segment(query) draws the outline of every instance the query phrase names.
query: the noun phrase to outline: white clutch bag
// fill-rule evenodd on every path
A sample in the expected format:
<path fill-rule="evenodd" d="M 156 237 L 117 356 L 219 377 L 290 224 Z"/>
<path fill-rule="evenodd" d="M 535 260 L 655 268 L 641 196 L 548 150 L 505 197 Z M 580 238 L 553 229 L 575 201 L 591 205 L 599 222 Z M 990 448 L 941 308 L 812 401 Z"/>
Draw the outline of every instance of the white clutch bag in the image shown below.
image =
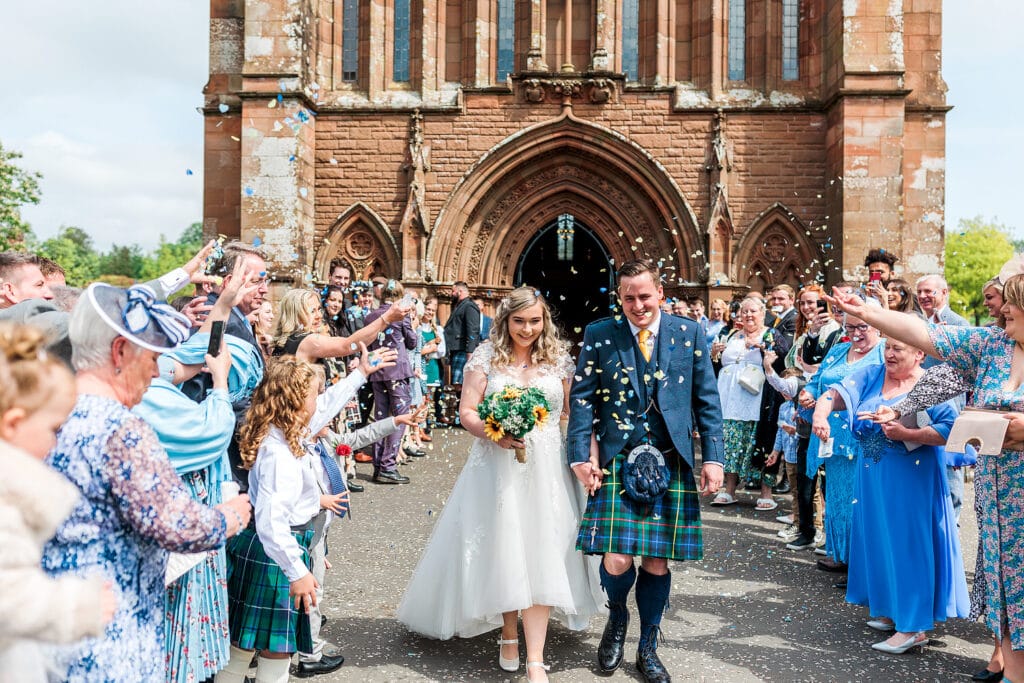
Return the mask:
<path fill-rule="evenodd" d="M 740 370 L 737 381 L 741 388 L 753 395 L 758 395 L 761 391 L 765 381 L 765 376 L 762 370 L 755 365 L 747 364 Z"/>
<path fill-rule="evenodd" d="M 950 433 L 945 447 L 948 452 L 964 453 L 967 444 L 974 445 L 980 455 L 998 455 L 1001 451 L 1009 422 L 1006 418 L 1006 413 L 1001 411 L 973 408 L 968 407 L 964 409 L 955 421 Z"/>
<path fill-rule="evenodd" d="M 168 586 L 187 572 L 199 564 L 209 555 L 208 551 L 197 553 L 179 553 L 173 552 L 169 554 L 165 576 L 165 586 Z"/>

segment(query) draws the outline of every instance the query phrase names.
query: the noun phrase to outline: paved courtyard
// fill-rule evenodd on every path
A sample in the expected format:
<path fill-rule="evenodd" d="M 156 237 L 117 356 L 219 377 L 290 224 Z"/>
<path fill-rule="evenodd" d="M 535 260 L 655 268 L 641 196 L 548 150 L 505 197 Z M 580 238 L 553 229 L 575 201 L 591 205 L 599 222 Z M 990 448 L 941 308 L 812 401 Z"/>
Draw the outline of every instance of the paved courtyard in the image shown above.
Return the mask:
<path fill-rule="evenodd" d="M 755 513 L 751 494 L 737 506 L 721 509 L 704 506 L 705 561 L 674 565 L 671 604 L 663 622 L 664 640 L 659 651 L 675 681 L 964 681 L 987 661 L 991 640 L 983 625 L 956 619 L 937 628 L 923 654 L 885 655 L 869 649 L 881 637 L 864 625 L 867 610 L 844 603 L 842 590 L 832 587 L 838 576 L 815 570 L 813 553 L 787 551 L 776 536 L 775 513 Z M 332 526 L 329 544 L 333 569 L 327 574 L 324 612 L 330 617 L 324 632 L 346 657 L 344 666 L 333 674 L 317 677 L 321 681 L 517 681 L 523 678 L 499 671 L 496 662 L 496 632 L 471 639 L 440 642 L 411 635 L 393 618 L 402 593 L 468 452 L 471 439 L 462 429 L 437 430 L 430 455 L 402 468 L 413 482 L 404 486 L 379 486 L 366 481 L 366 493 L 353 494 L 354 516 Z M 642 680 L 632 664 L 638 632 L 634 606 L 625 664 L 607 680 L 595 672 L 594 659 L 604 620 L 596 618 L 586 632 L 573 632 L 552 623 L 546 652 L 552 681 Z M 976 533 L 970 484 L 962 518 L 962 541 L 969 582 L 973 579 Z M 367 479 L 367 465 L 360 465 L 360 478 Z M 789 496 L 777 498 L 788 506 Z"/>

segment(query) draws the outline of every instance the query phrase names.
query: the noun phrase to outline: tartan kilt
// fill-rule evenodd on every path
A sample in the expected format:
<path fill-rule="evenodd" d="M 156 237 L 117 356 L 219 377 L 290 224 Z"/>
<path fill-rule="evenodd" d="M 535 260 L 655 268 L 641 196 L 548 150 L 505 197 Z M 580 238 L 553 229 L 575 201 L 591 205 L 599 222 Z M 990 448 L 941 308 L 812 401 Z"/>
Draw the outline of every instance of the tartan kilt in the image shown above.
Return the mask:
<path fill-rule="evenodd" d="M 601 486 L 595 495 L 589 498 L 579 529 L 576 548 L 586 554 L 616 553 L 633 556 L 665 558 L 671 560 L 703 560 L 702 528 L 700 518 L 700 502 L 692 470 L 677 453 L 666 454 L 666 461 L 671 473 L 670 485 L 662 499 L 652 505 L 636 504 L 623 494 L 624 488 L 621 482 L 621 470 L 628 453 L 620 453 L 610 463 Z"/>
<path fill-rule="evenodd" d="M 278 653 L 312 652 L 312 640 L 308 615 L 293 609 L 293 602 L 289 595 L 290 583 L 285 573 L 267 554 L 255 530 L 249 526 L 227 541 L 228 573 L 229 623 L 231 639 L 240 648 L 248 650 L 261 650 Z M 293 534 L 303 551 L 303 561 L 310 567 L 309 545 L 313 535 L 313 530 Z"/>

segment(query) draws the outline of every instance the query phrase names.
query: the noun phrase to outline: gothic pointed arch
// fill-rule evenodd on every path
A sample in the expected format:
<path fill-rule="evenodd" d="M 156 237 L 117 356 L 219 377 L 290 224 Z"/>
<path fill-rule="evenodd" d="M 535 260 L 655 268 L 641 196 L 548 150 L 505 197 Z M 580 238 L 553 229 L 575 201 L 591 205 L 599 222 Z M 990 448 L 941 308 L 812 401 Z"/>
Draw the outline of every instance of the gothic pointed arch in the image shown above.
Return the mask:
<path fill-rule="evenodd" d="M 325 280 L 331 260 L 342 256 L 353 265 L 353 279 L 364 280 L 376 275 L 397 276 L 400 272 L 400 261 L 398 247 L 388 226 L 376 212 L 363 202 L 356 202 L 341 213 L 327 232 L 324 241 L 317 250 L 314 262 L 315 272 Z"/>
<path fill-rule="evenodd" d="M 706 258 L 694 213 L 674 181 L 650 153 L 621 134 L 599 125 L 578 119 L 567 109 L 562 115 L 505 139 L 470 167 L 448 197 L 437 217 L 425 251 L 429 275 L 440 281 L 486 282 L 500 287 L 512 285 L 517 263 L 531 236 L 562 213 L 574 214 L 593 230 L 617 263 L 642 256 L 662 260 L 670 284 L 691 283 L 707 278 Z"/>
<path fill-rule="evenodd" d="M 808 265 L 817 262 L 817 249 L 808 235 L 804 223 L 782 203 L 775 203 L 760 213 L 745 232 L 736 249 L 734 280 L 738 283 L 748 285 L 753 289 L 764 291 L 778 284 L 788 284 L 796 288 L 809 278 L 806 272 Z"/>

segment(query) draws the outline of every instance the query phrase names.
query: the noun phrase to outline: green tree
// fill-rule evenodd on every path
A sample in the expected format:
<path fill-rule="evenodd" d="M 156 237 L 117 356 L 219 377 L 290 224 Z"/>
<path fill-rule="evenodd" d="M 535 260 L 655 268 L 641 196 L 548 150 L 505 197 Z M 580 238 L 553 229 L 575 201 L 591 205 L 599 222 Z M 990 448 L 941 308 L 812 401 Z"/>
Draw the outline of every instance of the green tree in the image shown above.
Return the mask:
<path fill-rule="evenodd" d="M 105 276 L 114 275 L 136 280 L 140 278 L 147 259 L 139 245 L 121 246 L 114 244 L 110 250 L 102 255 L 99 260 L 99 268 L 100 274 Z"/>
<path fill-rule="evenodd" d="M 68 285 L 82 287 L 96 279 L 99 269 L 99 257 L 95 250 L 92 239 L 83 229 L 71 226 L 62 226 L 57 235 L 42 242 L 36 251 L 39 255 L 52 259 L 64 268 Z"/>
<path fill-rule="evenodd" d="M 202 223 L 196 222 L 187 227 L 176 241 L 168 241 L 165 236 L 161 235 L 159 244 L 155 250 L 145 261 L 142 268 L 140 278 L 146 280 L 155 278 L 183 265 L 197 253 L 204 243 L 202 232 Z"/>
<path fill-rule="evenodd" d="M 0 251 L 12 249 L 25 249 L 33 238 L 29 225 L 21 217 L 20 208 L 27 204 L 38 204 L 40 200 L 39 181 L 42 177 L 39 173 L 26 171 L 20 168 L 15 162 L 23 156 L 19 152 L 4 149 L 0 142 Z"/>
<path fill-rule="evenodd" d="M 984 306 L 982 288 L 987 281 L 996 275 L 1004 264 L 1014 253 L 1014 245 L 1008 228 L 1000 223 L 977 216 L 971 219 L 960 219 L 958 231 L 947 233 L 945 245 L 946 278 L 951 290 L 950 301 L 951 307 L 978 325 L 989 316 Z"/>

